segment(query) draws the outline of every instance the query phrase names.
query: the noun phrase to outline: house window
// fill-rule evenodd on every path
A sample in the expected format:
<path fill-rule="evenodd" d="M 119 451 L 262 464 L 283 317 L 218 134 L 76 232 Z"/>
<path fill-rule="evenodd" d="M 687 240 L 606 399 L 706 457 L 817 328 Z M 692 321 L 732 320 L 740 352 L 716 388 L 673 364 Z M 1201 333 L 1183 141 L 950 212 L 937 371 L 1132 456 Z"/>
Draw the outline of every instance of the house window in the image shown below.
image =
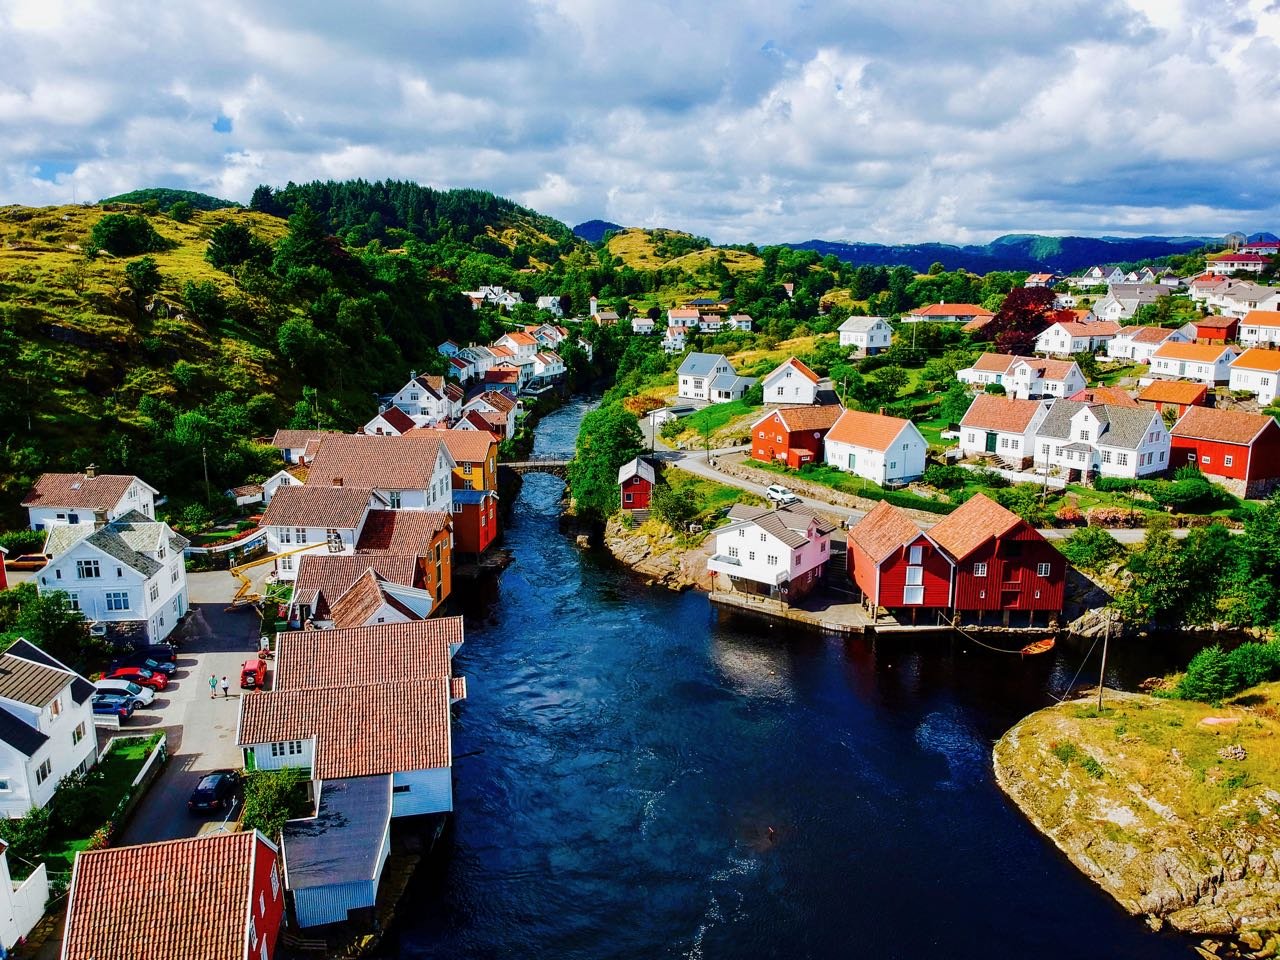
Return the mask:
<path fill-rule="evenodd" d="M 308 541 L 308 533 L 306 528 L 295 528 L 295 538 L 297 543 L 302 544 L 306 544 Z"/>
<path fill-rule="evenodd" d="M 51 759 L 45 759 L 35 771 L 35 780 L 37 785 L 42 784 L 50 775 L 52 771 L 52 766 Z"/>
<path fill-rule="evenodd" d="M 265 893 L 260 891 L 259 898 L 259 912 L 260 916 L 265 916 L 266 906 Z"/>
<path fill-rule="evenodd" d="M 766 561 L 769 566 L 776 566 L 778 563 L 778 557 L 775 555 L 767 555 Z"/>
<path fill-rule="evenodd" d="M 735 546 L 730 546 L 728 549 L 728 556 L 731 558 L 738 558 L 739 554 L 738 548 Z"/>
<path fill-rule="evenodd" d="M 469 477 L 472 472 L 472 463 L 463 463 L 462 466 L 462 471 L 463 475 Z"/>
<path fill-rule="evenodd" d="M 1211 457 L 1208 455 L 1201 455 L 1201 463 L 1205 464 L 1207 465 L 1211 463 Z"/>
<path fill-rule="evenodd" d="M 1083 441 L 1089 441 L 1089 432 L 1086 428 L 1079 431 L 1079 439 Z"/>
<path fill-rule="evenodd" d="M 1194 463 L 1196 459 L 1196 454 L 1193 452 L 1188 452 L 1187 457 L 1188 462 Z"/>
<path fill-rule="evenodd" d="M 274 742 L 270 744 L 271 757 L 295 756 L 302 753 L 302 741 L 289 741 L 285 742 Z"/>
<path fill-rule="evenodd" d="M 913 546 L 909 548 L 909 563 L 912 565 L 918 565 L 922 564 L 923 550 L 922 546 Z"/>
<path fill-rule="evenodd" d="M 753 551 L 749 551 L 748 555 L 748 559 L 751 561 L 755 561 L 755 552 Z"/>
<path fill-rule="evenodd" d="M 975 562 L 973 569 L 973 575 L 976 577 L 982 578 L 987 576 L 987 564 L 984 562 Z"/>
<path fill-rule="evenodd" d="M 285 527 L 279 528 L 279 538 L 281 543 L 292 543 L 292 535 L 290 529 Z"/>
<path fill-rule="evenodd" d="M 67 600 L 66 601 L 69 609 L 76 611 L 81 610 L 78 594 L 76 593 L 66 593 Z"/>
<path fill-rule="evenodd" d="M 293 557 L 283 557 L 279 559 L 280 569 L 284 571 L 293 571 Z"/>
<path fill-rule="evenodd" d="M 890 461 L 889 466 L 889 470 L 896 470 L 897 465 L 896 461 Z"/>
<path fill-rule="evenodd" d="M 72 742 L 73 746 L 77 745 L 85 736 L 86 728 L 85 722 L 83 721 L 74 729 L 72 736 Z"/>
<path fill-rule="evenodd" d="M 175 563 L 171 570 L 171 583 L 175 583 L 178 581 L 180 572 L 180 566 Z"/>
<path fill-rule="evenodd" d="M 1233 466 L 1233 455 L 1225 455 L 1224 457 L 1223 464 L 1225 467 L 1229 467 Z"/>
<path fill-rule="evenodd" d="M 1159 455 L 1159 461 L 1163 463 L 1165 460 L 1165 452 L 1160 450 Z"/>
<path fill-rule="evenodd" d="M 1037 563 L 1037 575 L 1041 577 L 1050 577 L 1051 567 L 1050 563 Z"/>
<path fill-rule="evenodd" d="M 452 512 L 456 514 L 460 514 L 464 511 L 462 509 L 463 505 L 459 502 L 454 502 L 452 505 Z"/>
<path fill-rule="evenodd" d="M 152 602 L 158 600 L 159 592 L 159 587 L 158 583 L 153 581 L 150 586 L 149 594 Z"/>
<path fill-rule="evenodd" d="M 767 540 L 767 535 L 763 532 L 761 532 L 759 538 L 761 542 L 766 542 Z"/>
<path fill-rule="evenodd" d="M 1112 462 L 1112 452 L 1108 450 L 1101 450 L 1101 461 L 1108 464 Z"/>
<path fill-rule="evenodd" d="M 77 560 L 76 564 L 77 576 L 80 579 L 101 578 L 100 564 L 98 560 L 93 560 Z"/>
<path fill-rule="evenodd" d="M 915 605 L 922 604 L 924 599 L 923 586 L 913 586 L 909 585 L 904 587 L 903 596 L 903 601 L 904 605 Z"/>
<path fill-rule="evenodd" d="M 397 510 L 401 508 L 401 491 L 396 490 L 388 491 L 388 502 L 391 509 Z"/>
<path fill-rule="evenodd" d="M 51 717 L 56 718 L 62 713 L 62 704 L 60 698 L 55 698 L 50 704 L 50 713 Z"/>
<path fill-rule="evenodd" d="M 758 432 L 758 438 L 761 439 L 765 439 L 765 433 L 763 430 L 759 431 Z"/>
<path fill-rule="evenodd" d="M 1129 458 L 1128 453 L 1117 453 L 1117 462 L 1119 466 L 1127 466 Z"/>
<path fill-rule="evenodd" d="M 922 586 L 923 582 L 923 569 L 919 566 L 908 566 L 906 573 L 906 585 L 911 586 Z"/>
<path fill-rule="evenodd" d="M 273 899 L 278 898 L 280 885 L 278 875 L 276 869 L 273 867 L 271 871 L 271 886 L 273 894 Z"/>
<path fill-rule="evenodd" d="M 126 611 L 130 609 L 129 596 L 127 592 L 123 591 L 107 591 L 105 595 L 107 611 Z"/>
<path fill-rule="evenodd" d="M 776 391 L 776 396 L 780 397 L 784 396 L 784 387 L 778 387 Z"/>
<path fill-rule="evenodd" d="M 1001 449 L 1002 448 L 1008 449 L 1009 445 L 1009 437 L 1001 437 L 1000 442 Z"/>
<path fill-rule="evenodd" d="M 741 538 L 745 537 L 745 530 L 744 528 L 740 528 L 738 532 L 739 537 Z"/>
<path fill-rule="evenodd" d="M 6 778 L 7 779 L 0 779 L 0 792 L 9 792 L 11 789 L 10 781 Z"/>

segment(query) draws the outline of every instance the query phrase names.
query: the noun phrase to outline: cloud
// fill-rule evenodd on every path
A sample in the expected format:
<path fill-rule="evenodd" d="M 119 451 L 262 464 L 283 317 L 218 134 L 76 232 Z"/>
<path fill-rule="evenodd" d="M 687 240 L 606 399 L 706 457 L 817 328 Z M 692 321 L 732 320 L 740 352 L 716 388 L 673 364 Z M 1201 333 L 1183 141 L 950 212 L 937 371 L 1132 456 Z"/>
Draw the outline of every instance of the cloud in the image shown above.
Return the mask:
<path fill-rule="evenodd" d="M 1280 161 L 1273 132 L 1280 126 L 1280 10 L 1274 0 L 1223 0 L 1210 11 L 1194 0 L 1064 0 L 1030 7 L 1015 0 L 912 0 L 823 5 L 772 0 L 710 0 L 693 6 L 668 0 L 447 0 L 426 5 L 380 0 L 355 7 L 333 0 L 178 0 L 159 7 L 136 0 L 107 4 L 60 0 L 0 0 L 0 202 L 57 203 L 151 185 L 186 187 L 246 201 L 255 185 L 329 177 L 409 178 L 437 186 L 475 186 L 505 194 L 572 223 L 589 218 L 684 228 L 724 241 L 768 242 L 816 237 L 889 241 L 984 240 L 1002 232 L 1183 233 L 1269 228 L 1280 222 Z"/>

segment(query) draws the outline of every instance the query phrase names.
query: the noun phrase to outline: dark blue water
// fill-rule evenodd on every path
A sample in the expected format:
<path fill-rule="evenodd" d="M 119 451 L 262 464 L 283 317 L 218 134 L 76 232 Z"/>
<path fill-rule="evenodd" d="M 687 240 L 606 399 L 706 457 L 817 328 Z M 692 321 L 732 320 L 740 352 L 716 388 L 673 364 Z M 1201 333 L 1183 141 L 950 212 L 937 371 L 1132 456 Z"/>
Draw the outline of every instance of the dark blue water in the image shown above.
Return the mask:
<path fill-rule="evenodd" d="M 1027 824 L 993 784 L 989 752 L 997 736 L 1068 683 L 1084 651 L 1070 648 L 1027 661 L 947 641 L 846 642 L 715 615 L 704 595 L 650 589 L 606 560 L 581 552 L 557 528 L 561 482 L 528 476 L 505 541 L 517 560 L 498 581 L 468 598 L 467 639 L 455 666 L 469 681 L 454 733 L 457 761 L 455 823 L 411 887 L 387 948 L 401 957 L 708 958 L 974 957 L 1129 958 L 1186 957 L 1186 942 L 1149 933 L 1083 877 Z M 1123 685 L 1170 667 L 1182 652 L 1159 656 L 1114 645 L 1112 682 Z M 540 429 L 539 453 L 570 449 L 582 406 L 550 416 Z"/>

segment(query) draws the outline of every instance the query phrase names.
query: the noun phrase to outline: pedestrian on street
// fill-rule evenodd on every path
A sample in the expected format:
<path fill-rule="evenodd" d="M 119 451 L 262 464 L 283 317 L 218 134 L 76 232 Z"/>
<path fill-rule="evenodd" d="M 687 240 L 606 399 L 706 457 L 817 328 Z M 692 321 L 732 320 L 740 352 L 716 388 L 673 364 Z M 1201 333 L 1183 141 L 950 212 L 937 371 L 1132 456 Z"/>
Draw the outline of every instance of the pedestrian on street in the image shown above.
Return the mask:
<path fill-rule="evenodd" d="M 211 675 L 209 679 L 210 698 L 216 697 L 217 681 L 216 675 Z"/>
<path fill-rule="evenodd" d="M 222 694 L 224 698 L 228 697 L 229 685 L 228 677 L 224 676 L 221 679 L 220 683 Z"/>

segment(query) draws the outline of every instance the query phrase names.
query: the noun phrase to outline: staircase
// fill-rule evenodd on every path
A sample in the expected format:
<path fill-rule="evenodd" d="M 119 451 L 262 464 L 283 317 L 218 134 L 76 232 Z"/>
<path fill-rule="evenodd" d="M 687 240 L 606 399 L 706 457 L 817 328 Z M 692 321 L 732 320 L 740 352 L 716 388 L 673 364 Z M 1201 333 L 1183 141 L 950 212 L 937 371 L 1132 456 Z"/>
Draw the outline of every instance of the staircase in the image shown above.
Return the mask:
<path fill-rule="evenodd" d="M 649 519 L 651 512 L 649 509 L 634 509 L 629 511 L 631 518 L 637 523 L 643 523 Z"/>

